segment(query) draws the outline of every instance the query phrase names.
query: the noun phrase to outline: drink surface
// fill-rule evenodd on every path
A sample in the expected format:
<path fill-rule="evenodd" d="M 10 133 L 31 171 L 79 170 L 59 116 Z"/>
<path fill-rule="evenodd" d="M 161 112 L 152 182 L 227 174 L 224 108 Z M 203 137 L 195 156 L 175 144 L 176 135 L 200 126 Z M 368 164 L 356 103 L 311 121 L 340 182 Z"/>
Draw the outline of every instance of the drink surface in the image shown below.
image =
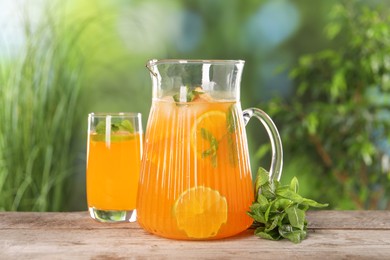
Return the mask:
<path fill-rule="evenodd" d="M 138 187 L 139 172 L 141 160 L 140 149 L 140 143 L 141 137 L 139 133 L 130 133 L 126 132 L 122 133 L 119 132 L 111 135 L 110 143 L 105 141 L 105 136 L 91 133 L 89 139 L 89 148 L 87 162 L 87 194 L 88 206 L 101 210 L 132 210 L 136 208 L 136 199 Z"/>
<path fill-rule="evenodd" d="M 148 231 L 165 237 L 177 239 L 215 239 L 234 235 L 248 228 L 253 221 L 246 213 L 253 201 L 253 188 L 250 169 L 246 137 L 240 104 L 235 102 L 203 102 L 177 103 L 172 100 L 155 100 L 152 105 L 145 137 L 144 154 L 141 170 L 137 208 L 138 221 L 141 226 Z"/>

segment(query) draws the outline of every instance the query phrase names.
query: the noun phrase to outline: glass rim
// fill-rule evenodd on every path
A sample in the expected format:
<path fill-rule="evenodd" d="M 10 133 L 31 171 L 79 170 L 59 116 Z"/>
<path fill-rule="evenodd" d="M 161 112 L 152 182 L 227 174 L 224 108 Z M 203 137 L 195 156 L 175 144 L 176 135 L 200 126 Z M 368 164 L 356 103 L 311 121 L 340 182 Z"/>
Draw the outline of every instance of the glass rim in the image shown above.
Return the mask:
<path fill-rule="evenodd" d="M 87 115 L 90 117 L 105 117 L 109 116 L 116 117 L 131 117 L 133 118 L 140 117 L 143 115 L 139 112 L 92 112 Z"/>
<path fill-rule="evenodd" d="M 219 65 L 238 64 L 242 64 L 242 66 L 245 62 L 245 60 L 237 59 L 238 60 L 230 59 L 225 60 L 223 59 L 151 59 L 147 61 L 146 66 L 149 67 L 161 64 L 210 64 Z"/>

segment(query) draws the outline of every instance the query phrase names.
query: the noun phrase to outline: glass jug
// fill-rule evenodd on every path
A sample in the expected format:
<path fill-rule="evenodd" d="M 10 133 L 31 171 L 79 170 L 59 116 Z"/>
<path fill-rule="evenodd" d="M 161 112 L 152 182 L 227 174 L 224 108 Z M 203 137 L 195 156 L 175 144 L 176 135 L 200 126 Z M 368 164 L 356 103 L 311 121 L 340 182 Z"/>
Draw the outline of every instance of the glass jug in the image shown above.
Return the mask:
<path fill-rule="evenodd" d="M 282 145 L 277 129 L 270 118 L 260 109 L 252 108 L 242 111 L 240 103 L 240 83 L 244 62 L 240 60 L 150 60 L 147 64 L 153 83 L 153 100 L 146 130 L 143 159 L 140 176 L 137 206 L 138 221 L 143 229 L 160 236 L 174 239 L 197 240 L 219 239 L 237 234 L 248 228 L 254 222 L 246 213 L 254 200 L 254 190 L 251 174 L 245 126 L 252 116 L 260 120 L 268 132 L 272 146 L 272 159 L 270 171 L 270 178 L 280 179 L 282 167 Z"/>

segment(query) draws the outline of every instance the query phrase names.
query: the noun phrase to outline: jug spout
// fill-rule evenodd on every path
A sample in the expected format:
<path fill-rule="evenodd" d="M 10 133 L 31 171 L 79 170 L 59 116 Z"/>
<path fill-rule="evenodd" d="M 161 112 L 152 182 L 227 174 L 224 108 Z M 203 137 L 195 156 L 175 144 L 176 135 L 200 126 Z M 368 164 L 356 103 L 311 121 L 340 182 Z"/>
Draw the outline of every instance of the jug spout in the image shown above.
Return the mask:
<path fill-rule="evenodd" d="M 146 65 L 145 65 L 147 69 L 148 69 L 151 74 L 152 78 L 153 76 L 157 78 L 157 73 L 153 71 L 153 63 L 154 65 L 157 61 L 156 59 L 152 59 L 152 60 L 147 61 Z"/>

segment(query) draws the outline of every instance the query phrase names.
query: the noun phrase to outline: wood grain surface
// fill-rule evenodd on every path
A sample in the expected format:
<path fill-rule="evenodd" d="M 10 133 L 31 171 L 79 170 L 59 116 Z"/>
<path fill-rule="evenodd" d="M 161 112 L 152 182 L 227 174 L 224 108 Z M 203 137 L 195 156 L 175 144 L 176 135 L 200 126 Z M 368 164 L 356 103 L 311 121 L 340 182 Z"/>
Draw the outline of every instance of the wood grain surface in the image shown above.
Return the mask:
<path fill-rule="evenodd" d="M 298 245 L 286 240 L 278 241 L 269 241 L 255 237 L 250 229 L 236 236 L 227 239 L 207 241 L 182 241 L 166 239 L 147 233 L 136 223 L 125 223 L 109 224 L 99 223 L 91 219 L 87 212 L 47 213 L 23 212 L 0 212 L 0 259 L 290 259 L 390 259 L 390 211 L 308 211 L 308 238 Z"/>

